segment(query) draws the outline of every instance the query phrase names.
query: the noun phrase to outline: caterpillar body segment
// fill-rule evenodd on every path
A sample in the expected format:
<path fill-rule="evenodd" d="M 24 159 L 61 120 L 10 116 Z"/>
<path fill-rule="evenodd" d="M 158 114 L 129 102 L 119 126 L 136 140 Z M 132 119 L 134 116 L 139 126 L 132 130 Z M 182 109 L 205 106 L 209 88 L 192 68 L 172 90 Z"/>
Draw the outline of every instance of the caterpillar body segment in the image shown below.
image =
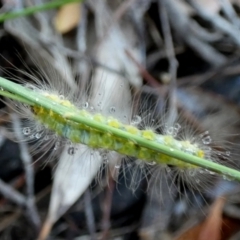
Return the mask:
<path fill-rule="evenodd" d="M 97 130 L 85 125 L 68 120 L 65 117 L 38 106 L 33 106 L 33 112 L 36 120 L 46 127 L 48 129 L 54 132 L 59 136 L 69 140 L 75 144 L 81 143 L 92 148 L 103 149 L 117 152 L 121 154 L 151 162 L 155 162 L 159 164 L 165 164 L 183 168 L 197 168 L 195 165 L 189 164 L 161 153 L 142 147 L 130 139 L 127 141 L 107 132 Z M 156 143 L 163 144 L 171 148 L 187 152 L 193 155 L 203 158 L 205 157 L 205 152 L 195 144 L 192 144 L 188 141 L 182 141 L 174 139 L 172 135 L 163 135 L 155 133 L 153 130 L 149 129 L 140 130 L 135 126 L 124 124 L 118 120 L 110 116 L 106 117 L 99 113 L 92 113 L 84 109 L 80 110 L 69 101 L 60 99 L 57 95 L 49 94 L 44 94 L 50 99 L 64 106 L 66 106 L 76 111 L 81 116 L 87 119 L 95 121 L 141 137 L 149 141 L 155 141 Z"/>

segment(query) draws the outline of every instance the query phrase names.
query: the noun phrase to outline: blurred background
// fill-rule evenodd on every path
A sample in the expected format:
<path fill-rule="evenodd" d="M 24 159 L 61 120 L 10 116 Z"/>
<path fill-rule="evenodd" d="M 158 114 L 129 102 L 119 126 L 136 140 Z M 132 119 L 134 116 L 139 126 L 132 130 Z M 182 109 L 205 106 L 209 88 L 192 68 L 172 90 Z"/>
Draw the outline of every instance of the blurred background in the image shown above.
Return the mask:
<path fill-rule="evenodd" d="M 179 113 L 197 129 L 212 130 L 217 133 L 223 130 L 225 134 L 216 134 L 217 146 L 221 148 L 221 143 L 230 143 L 231 148 L 229 154 L 235 165 L 239 165 L 239 136 L 240 72 L 240 0 L 112 0 L 58 1 L 30 0 L 2 0 L 0 12 L 0 76 L 17 81 L 31 82 L 33 78 L 23 73 L 26 72 L 37 77 L 59 78 L 74 89 L 76 80 L 80 82 L 79 86 L 87 86 L 91 80 L 93 87 L 95 79 L 104 79 L 105 83 L 103 91 L 106 101 L 111 101 L 112 91 L 118 92 L 117 86 L 123 81 L 131 87 L 123 90 L 122 99 L 136 92 L 141 92 L 140 96 L 146 109 L 151 108 L 152 101 L 157 102 L 157 116 L 162 115 L 162 105 L 166 104 Z M 4 102 L 1 100 L 0 134 L 0 240 L 62 239 L 77 240 L 100 239 L 133 240 L 137 239 L 182 240 L 240 240 L 240 186 L 236 181 L 222 177 L 215 179 L 210 189 L 202 183 L 201 190 L 197 191 L 183 185 L 176 191 L 171 176 L 163 178 L 150 173 L 149 167 L 143 166 L 133 175 L 131 169 L 138 163 L 134 159 L 121 166 L 113 166 L 126 170 L 120 171 L 115 180 L 111 173 L 101 184 L 95 179 L 99 168 L 93 169 L 89 176 L 80 176 L 80 161 L 69 162 L 67 167 L 59 168 L 65 156 L 62 152 L 51 161 L 46 162 L 48 154 L 37 162 L 39 156 L 31 154 L 31 145 L 16 143 L 6 132 L 10 122 L 19 123 L 19 119 L 12 117 Z M 28 9 L 43 5 L 48 7 L 34 10 L 27 16 L 23 16 Z M 8 12 L 20 14 L 14 18 L 8 18 Z M 127 104 L 123 111 L 132 111 Z M 52 7 L 51 2 L 59 3 Z"/>

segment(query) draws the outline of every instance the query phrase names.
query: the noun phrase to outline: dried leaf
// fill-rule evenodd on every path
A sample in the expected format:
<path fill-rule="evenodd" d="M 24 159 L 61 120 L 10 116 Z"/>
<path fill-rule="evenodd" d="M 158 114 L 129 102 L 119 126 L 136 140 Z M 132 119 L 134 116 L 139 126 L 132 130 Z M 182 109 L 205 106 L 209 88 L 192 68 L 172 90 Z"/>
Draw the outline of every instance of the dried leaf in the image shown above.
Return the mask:
<path fill-rule="evenodd" d="M 223 222 L 222 217 L 222 212 L 225 201 L 225 198 L 221 197 L 219 197 L 212 206 L 209 214 L 205 221 L 202 223 L 193 227 L 184 233 L 175 240 L 187 240 L 185 239 L 194 240 L 204 240 L 208 239 L 215 240 L 220 240 L 221 236 L 222 230 L 221 230 Z"/>
<path fill-rule="evenodd" d="M 61 7 L 56 16 L 54 20 L 54 22 L 55 28 L 58 32 L 63 34 L 68 32 L 75 28 L 79 23 L 81 15 L 81 5 L 78 3 L 70 3 L 72 4 L 63 5 L 65 6 Z"/>
<path fill-rule="evenodd" d="M 225 198 L 223 197 L 219 197 L 215 202 L 211 208 L 211 210 L 201 229 L 201 230 L 197 239 L 200 240 L 204 240 L 208 239 L 215 240 L 220 240 L 221 238 L 222 217 L 222 212 L 225 201 Z"/>
<path fill-rule="evenodd" d="M 134 58 L 138 62 L 142 62 L 141 53 L 138 42 L 138 38 L 134 30 L 134 27 L 130 24 L 126 25 L 123 29 L 119 26 L 121 25 L 114 21 L 113 15 L 111 10 L 104 1 L 88 1 L 91 5 L 95 12 L 95 23 L 97 31 L 97 37 L 101 40 L 94 51 L 99 62 L 107 63 L 110 68 L 125 72 L 128 79 L 130 83 L 134 86 L 138 88 L 142 85 L 142 80 L 139 73 L 138 69 L 131 59 L 126 55 L 126 50 L 130 51 Z M 116 74 L 115 77 L 112 73 L 112 77 L 117 78 Z"/>
<path fill-rule="evenodd" d="M 81 145 L 83 146 L 77 146 L 80 148 L 76 151 L 75 155 L 70 157 L 68 152 L 69 146 L 65 147 L 60 159 L 55 173 L 53 187 L 51 196 L 50 205 L 47 218 L 41 231 L 39 239 L 46 239 L 50 231 L 53 224 L 69 209 L 84 192 L 90 184 L 97 173 L 102 163 L 102 158 L 98 151 L 94 152 L 94 157 L 87 146 Z"/>

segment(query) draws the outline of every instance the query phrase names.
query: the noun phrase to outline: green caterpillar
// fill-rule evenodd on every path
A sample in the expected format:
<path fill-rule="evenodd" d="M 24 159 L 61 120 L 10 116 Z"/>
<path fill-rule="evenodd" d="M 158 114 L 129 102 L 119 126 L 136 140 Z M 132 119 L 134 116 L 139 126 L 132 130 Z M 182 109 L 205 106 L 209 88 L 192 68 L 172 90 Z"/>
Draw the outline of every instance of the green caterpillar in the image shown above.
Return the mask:
<path fill-rule="evenodd" d="M 135 125 L 131 125 L 125 124 L 113 117 L 109 116 L 108 117 L 96 112 L 96 114 L 91 108 L 87 111 L 88 106 L 84 109 L 80 109 L 70 101 L 64 99 L 64 97 L 41 90 L 31 90 L 2 78 L 0 78 L 0 85 L 3 89 L 0 94 L 4 96 L 31 106 L 30 111 L 32 116 L 27 116 L 31 120 L 36 121 L 63 139 L 67 139 L 75 144 L 84 144 L 93 149 L 100 149 L 114 151 L 127 156 L 135 157 L 149 163 L 155 163 L 161 166 L 174 166 L 176 170 L 180 169 L 180 173 L 187 171 L 191 177 L 195 175 L 191 171 L 200 173 L 204 170 L 221 174 L 226 177 L 226 176 L 240 180 L 240 174 L 238 171 L 217 163 L 219 159 L 212 155 L 211 148 L 207 147 L 209 143 L 202 141 L 198 143 L 194 143 L 190 140 L 182 141 L 175 139 L 175 136 L 170 134 L 163 135 L 157 134 L 152 130 L 147 128 L 143 130 L 138 129 Z M 25 105 L 20 104 L 20 109 L 24 109 Z"/>
<path fill-rule="evenodd" d="M 65 117 L 35 105 L 32 109 L 36 119 L 43 125 L 54 132 L 59 136 L 63 137 L 69 140 L 73 143 L 81 143 L 87 145 L 92 148 L 100 148 L 115 151 L 121 154 L 133 157 L 147 161 L 155 162 L 159 164 L 166 164 L 176 166 L 182 168 L 196 168 L 196 166 L 191 164 L 185 163 L 177 159 L 155 151 L 140 146 L 130 139 L 127 141 L 107 132 L 97 130 L 88 126 L 68 120 Z M 197 146 L 192 144 L 188 141 L 179 141 L 175 139 L 170 135 L 162 135 L 154 133 L 151 129 L 141 130 L 134 126 L 124 124 L 112 117 L 105 117 L 100 114 L 92 114 L 85 110 L 78 110 L 70 101 L 61 99 L 57 95 L 49 94 L 45 94 L 49 99 L 69 108 L 76 111 L 78 115 L 90 120 L 113 127 L 132 134 L 143 138 L 150 141 L 154 141 L 160 144 L 163 144 L 171 148 L 186 152 L 195 156 L 203 158 L 205 157 L 204 151 Z"/>

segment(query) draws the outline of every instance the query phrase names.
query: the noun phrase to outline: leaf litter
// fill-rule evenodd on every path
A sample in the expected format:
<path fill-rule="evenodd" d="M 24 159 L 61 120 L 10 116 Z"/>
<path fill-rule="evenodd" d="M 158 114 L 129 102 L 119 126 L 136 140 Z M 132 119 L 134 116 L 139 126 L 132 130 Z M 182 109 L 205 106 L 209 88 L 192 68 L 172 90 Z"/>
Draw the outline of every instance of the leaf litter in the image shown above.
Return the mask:
<path fill-rule="evenodd" d="M 157 34 L 161 38 L 158 16 L 155 10 L 158 3 L 148 1 L 136 0 L 113 3 L 102 1 L 87 1 L 81 4 L 81 8 L 75 5 L 76 10 L 73 23 L 64 20 L 65 16 L 54 10 L 37 14 L 33 17 L 5 21 L 3 29 L 7 37 L 17 39 L 34 59 L 41 59 L 35 62 L 47 71 L 52 68 L 56 74 L 73 88 L 75 87 L 75 75 L 84 77 L 85 81 L 91 76 L 92 86 L 96 86 L 94 92 L 104 92 L 104 105 L 111 107 L 110 97 L 116 106 L 119 101 L 111 92 L 113 86 L 120 86 L 124 78 L 137 90 L 142 86 L 142 78 L 148 86 L 148 78 L 141 76 L 138 63 L 144 68 L 150 52 L 159 52 L 159 45 L 154 43 L 153 36 Z M 198 230 L 194 230 L 192 239 L 202 239 L 211 232 L 213 239 L 229 239 L 220 237 L 222 218 L 223 199 L 214 194 L 217 187 L 212 191 L 212 195 L 204 193 L 187 197 L 194 198 L 190 207 L 185 198 L 176 194 L 167 195 L 169 191 L 174 191 L 169 183 L 160 183 L 167 187 L 162 189 L 165 199 L 165 207 L 159 203 L 159 194 L 155 194 L 156 186 L 149 185 L 146 195 L 140 201 L 132 200 L 138 193 L 138 189 L 125 200 L 130 204 L 124 208 L 129 210 L 131 203 L 141 206 L 139 220 L 127 215 L 123 216 L 116 210 L 121 201 L 121 192 L 115 191 L 111 197 L 115 200 L 115 194 L 119 194 L 118 202 L 112 205 L 112 210 L 119 214 L 109 215 L 112 225 L 108 228 L 108 237 L 112 239 L 125 236 L 129 239 L 161 239 L 173 239 L 175 235 L 189 220 L 195 217 L 196 223 L 203 221 Z M 239 29 L 234 33 L 218 27 L 216 21 L 222 21 L 223 16 L 219 15 L 219 9 L 226 5 L 220 6 L 216 1 L 212 1 L 211 13 L 219 16 L 214 20 L 205 18 L 201 11 L 187 1 L 181 1 L 190 11 L 178 11 L 177 15 L 173 14 L 176 10 L 174 6 L 175 1 L 171 0 L 166 6 L 166 10 L 169 16 L 173 34 L 174 47 L 183 47 L 184 52 L 176 56 L 179 62 L 178 77 L 193 75 L 190 69 L 182 67 L 187 60 L 189 66 L 194 66 L 196 73 L 201 74 L 214 68 L 221 70 L 232 65 L 231 57 L 239 57 L 235 50 L 239 45 L 235 38 Z M 50 202 L 46 220 L 39 239 L 46 239 L 48 233 L 54 239 L 65 239 L 63 234 L 71 233 L 76 237 L 87 233 L 81 230 L 92 226 L 81 225 L 74 217 L 74 212 L 78 212 L 80 217 L 83 207 L 78 206 L 85 201 L 81 197 L 92 182 L 101 166 L 101 158 L 96 158 L 87 175 L 79 175 L 83 170 L 83 149 L 76 154 L 70 163 L 64 166 L 62 159 L 67 158 L 69 148 L 65 148 L 59 159 L 59 164 L 50 161 L 49 165 L 52 169 L 53 183 Z M 202 117 L 197 124 L 222 128 L 227 127 L 224 132 L 232 137 L 229 141 L 238 142 L 238 136 L 233 137 L 232 133 L 239 132 L 239 126 L 228 124 L 232 118 L 239 119 L 238 107 L 223 99 L 219 101 L 214 94 L 209 94 L 199 86 L 194 80 L 188 85 L 195 86 L 195 90 L 179 90 L 178 95 L 179 100 L 184 109 L 197 116 L 206 114 L 207 118 Z M 159 88 L 169 88 L 162 85 L 161 80 L 162 73 L 167 71 L 165 55 L 164 59 L 156 58 L 155 67 L 151 72 L 158 81 Z M 101 228 L 98 221 L 105 219 L 100 210 L 95 210 L 94 215 L 97 232 L 97 236 L 101 239 Z M 10 226 L 19 221 L 19 217 L 12 220 L 11 224 L 2 231 L 2 236 L 15 239 L 9 233 Z M 128 101 L 132 94 L 124 89 L 125 96 L 121 105 L 129 106 Z M 101 201 L 108 201 L 103 195 L 98 201 L 93 199 L 92 204 L 93 209 L 100 205 Z M 55 29 L 50 23 L 57 16 L 63 22 Z M 118 161 L 117 157 L 110 168 L 111 176 L 116 179 L 114 167 Z M 144 180 L 139 183 L 140 191 L 145 190 L 147 184 Z M 216 26 L 212 27 L 197 20 L 196 16 Z M 105 84 L 99 89 L 98 79 L 104 78 Z M 119 179 L 113 189 L 119 189 L 118 184 L 128 181 Z M 26 239 L 34 239 L 33 235 L 26 230 Z M 93 94 L 92 102 L 99 102 L 97 94 Z M 70 6 L 65 5 L 64 14 L 68 15 Z M 126 55 L 126 50 L 130 51 L 135 62 Z M 208 8 L 203 0 L 200 8 Z M 3 56 L 8 57 L 11 53 L 0 52 Z M 2 205 L 11 207 L 11 197 L 10 201 Z M 131 109 L 125 109 L 127 115 L 131 114 Z M 229 25 L 231 29 L 235 29 L 234 22 Z M 36 202 L 40 210 L 39 202 L 43 201 L 44 197 Z M 45 59 L 51 66 L 46 69 Z M 90 72 L 94 66 L 95 70 L 92 77 Z M 202 195 L 207 199 L 207 203 L 201 199 Z M 78 55 L 69 50 L 80 51 Z M 74 222 L 63 221 L 70 218 Z M 34 171 L 38 172 L 41 168 L 37 167 Z M 198 33 L 194 32 L 194 27 L 198 29 Z M 208 41 L 217 37 L 217 41 Z M 94 64 L 90 63 L 90 59 L 94 59 Z M 73 64 L 68 64 L 71 57 Z M 100 190 L 95 194 L 101 196 Z M 147 27 L 155 24 L 155 28 Z M 96 189 L 93 188 L 92 198 Z M 42 224 L 45 218 L 41 216 Z M 236 6 L 240 3 L 233 1 Z M 164 51 L 164 44 L 160 46 Z M 197 103 L 192 106 L 188 103 Z M 109 189 L 107 184 L 104 189 Z M 138 228 L 134 223 L 139 223 Z M 200 208 L 202 213 L 198 214 Z"/>

